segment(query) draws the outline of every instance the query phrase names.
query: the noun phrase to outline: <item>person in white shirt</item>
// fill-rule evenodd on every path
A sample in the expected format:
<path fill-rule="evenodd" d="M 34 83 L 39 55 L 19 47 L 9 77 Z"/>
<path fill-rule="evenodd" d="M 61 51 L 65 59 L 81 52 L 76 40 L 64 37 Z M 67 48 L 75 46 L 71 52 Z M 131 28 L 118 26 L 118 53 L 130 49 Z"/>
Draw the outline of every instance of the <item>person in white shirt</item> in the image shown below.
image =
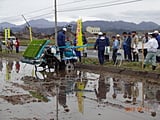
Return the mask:
<path fill-rule="evenodd" d="M 150 59 L 151 60 L 152 66 L 152 70 L 155 70 L 156 68 L 156 56 L 158 45 L 158 43 L 156 39 L 156 36 L 153 32 L 151 35 L 151 39 L 146 43 L 147 49 L 148 52 L 146 57 L 144 61 L 144 66 L 143 66 L 145 69 L 146 64 L 149 63 Z"/>
<path fill-rule="evenodd" d="M 138 48 L 139 39 L 136 31 L 132 31 L 132 36 L 131 45 L 133 57 L 133 62 L 136 62 L 134 61 L 138 62 L 139 61 Z"/>

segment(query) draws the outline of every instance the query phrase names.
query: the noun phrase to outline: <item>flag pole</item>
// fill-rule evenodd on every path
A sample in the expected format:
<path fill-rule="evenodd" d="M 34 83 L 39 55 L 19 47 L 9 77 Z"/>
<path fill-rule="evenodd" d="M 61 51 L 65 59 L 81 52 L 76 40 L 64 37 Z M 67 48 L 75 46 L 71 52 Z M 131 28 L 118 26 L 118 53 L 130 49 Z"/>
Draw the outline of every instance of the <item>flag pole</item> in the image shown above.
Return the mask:
<path fill-rule="evenodd" d="M 32 41 L 32 29 L 30 25 L 24 16 L 23 14 L 22 16 L 24 19 L 28 27 L 30 36 L 30 41 Z"/>

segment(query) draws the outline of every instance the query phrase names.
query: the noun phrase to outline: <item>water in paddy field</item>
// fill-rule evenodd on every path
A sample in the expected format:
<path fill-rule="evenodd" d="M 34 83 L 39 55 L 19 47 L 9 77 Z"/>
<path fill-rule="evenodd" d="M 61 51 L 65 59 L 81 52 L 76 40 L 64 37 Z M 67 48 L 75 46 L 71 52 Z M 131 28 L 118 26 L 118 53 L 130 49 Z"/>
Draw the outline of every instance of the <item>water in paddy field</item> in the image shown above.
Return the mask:
<path fill-rule="evenodd" d="M 4 59 L 0 59 L 0 120 L 106 120 L 104 119 L 111 120 L 160 120 L 160 83 L 156 80 L 154 81 L 132 78 L 129 79 L 124 77 L 114 77 L 109 74 L 101 73 L 98 74 L 81 70 L 68 71 L 64 71 L 54 72 L 54 70 L 48 71 L 50 70 L 40 71 L 36 71 L 34 65 L 25 64 L 18 61 L 13 61 L 9 60 L 2 58 Z"/>

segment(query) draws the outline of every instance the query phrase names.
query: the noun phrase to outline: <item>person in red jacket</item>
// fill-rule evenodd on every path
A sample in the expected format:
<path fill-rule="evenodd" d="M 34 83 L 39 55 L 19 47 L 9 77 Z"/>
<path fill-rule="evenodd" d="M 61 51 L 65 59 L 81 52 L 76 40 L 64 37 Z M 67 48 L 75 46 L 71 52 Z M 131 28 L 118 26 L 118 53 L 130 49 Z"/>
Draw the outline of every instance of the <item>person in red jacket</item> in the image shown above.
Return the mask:
<path fill-rule="evenodd" d="M 16 53 L 19 53 L 19 42 L 18 38 L 16 38 L 15 45 L 16 49 Z"/>

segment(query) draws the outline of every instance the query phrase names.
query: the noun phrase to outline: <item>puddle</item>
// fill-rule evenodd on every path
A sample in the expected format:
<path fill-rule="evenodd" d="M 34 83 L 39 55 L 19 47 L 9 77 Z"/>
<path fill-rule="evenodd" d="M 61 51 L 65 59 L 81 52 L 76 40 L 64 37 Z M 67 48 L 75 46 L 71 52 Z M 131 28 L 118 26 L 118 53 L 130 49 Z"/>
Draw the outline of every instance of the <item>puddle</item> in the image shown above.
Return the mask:
<path fill-rule="evenodd" d="M 18 61 L 14 61 L 2 59 L 0 61 L 0 103 L 0 119 L 5 120 L 102 120 L 106 119 L 111 120 L 160 120 L 160 83 L 147 80 L 127 80 L 120 78 L 114 78 L 104 74 L 97 74 L 89 72 L 76 70 L 74 71 L 67 71 L 55 72 L 43 71 L 36 72 L 34 66 L 22 63 Z"/>

